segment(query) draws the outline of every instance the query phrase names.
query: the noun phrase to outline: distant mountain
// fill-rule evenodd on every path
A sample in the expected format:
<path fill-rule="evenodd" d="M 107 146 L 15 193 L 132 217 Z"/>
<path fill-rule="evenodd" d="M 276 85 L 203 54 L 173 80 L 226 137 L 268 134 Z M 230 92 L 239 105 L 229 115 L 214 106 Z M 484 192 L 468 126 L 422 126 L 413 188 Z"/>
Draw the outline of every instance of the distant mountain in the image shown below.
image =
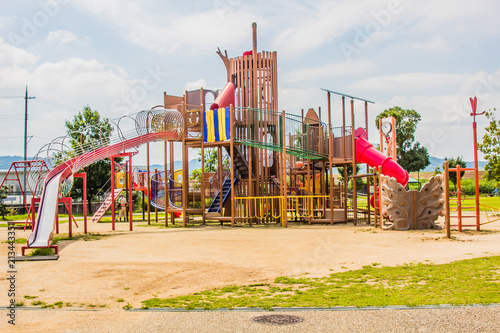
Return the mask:
<path fill-rule="evenodd" d="M 443 168 L 444 159 L 443 158 L 439 158 L 433 157 L 431 155 L 430 160 L 431 164 L 423 170 L 426 172 L 433 172 L 437 166 L 438 167 L 442 170 Z M 485 161 L 478 161 L 478 164 L 479 170 L 484 170 L 484 166 L 488 163 Z M 467 165 L 467 168 L 473 168 L 474 166 L 474 162 L 472 161 L 466 161 Z"/>
<path fill-rule="evenodd" d="M 191 171 L 197 169 L 201 169 L 201 162 L 196 159 L 193 159 L 189 161 L 189 170 Z M 160 170 L 163 171 L 164 169 L 164 165 L 162 164 L 153 164 L 150 166 L 153 171 L 155 168 L 160 171 Z M 174 170 L 181 169 L 182 169 L 182 161 L 174 161 Z M 170 163 L 167 163 L 167 169 L 170 169 Z M 146 166 L 142 166 L 145 168 L 146 170 Z"/>
<path fill-rule="evenodd" d="M 21 156 L 0 156 L 0 170 L 8 170 L 13 162 L 19 161 L 23 161 L 25 159 Z M 32 158 L 27 158 L 30 159 Z"/>

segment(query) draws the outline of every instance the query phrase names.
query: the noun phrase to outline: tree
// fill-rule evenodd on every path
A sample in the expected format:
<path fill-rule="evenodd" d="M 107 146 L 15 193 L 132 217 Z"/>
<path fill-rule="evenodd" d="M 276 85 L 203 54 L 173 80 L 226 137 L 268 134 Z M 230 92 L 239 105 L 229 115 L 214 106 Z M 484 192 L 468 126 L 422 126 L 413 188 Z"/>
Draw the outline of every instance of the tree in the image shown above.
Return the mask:
<path fill-rule="evenodd" d="M 430 165 L 430 158 L 427 150 L 425 147 L 421 147 L 419 142 L 416 142 L 413 147 L 404 153 L 401 158 L 398 162 L 402 168 L 410 172 L 419 171 Z"/>
<path fill-rule="evenodd" d="M 205 172 L 214 172 L 217 170 L 218 166 L 218 153 L 217 148 L 208 148 L 204 150 L 204 166 Z M 199 154 L 198 161 L 201 162 L 201 149 L 198 154 Z"/>
<path fill-rule="evenodd" d="M 414 172 L 419 171 L 430 165 L 429 153 L 425 147 L 421 147 L 419 142 L 415 140 L 414 134 L 421 119 L 420 115 L 417 111 L 403 108 L 396 106 L 389 109 L 385 110 L 376 117 L 376 126 L 379 130 L 379 119 L 387 117 L 394 117 L 396 121 L 396 135 L 397 161 L 403 168 L 409 172 Z"/>
<path fill-rule="evenodd" d="M 356 179 L 356 183 L 357 189 L 358 191 L 363 188 L 364 184 L 363 178 L 353 178 Z M 344 167 L 337 167 L 337 171 L 339 174 L 339 179 L 340 181 L 344 181 Z M 354 174 L 353 173 L 353 169 L 352 164 L 348 164 L 346 167 L 347 173 L 347 177 L 349 177 Z M 356 163 L 356 174 L 359 174 L 360 169 L 360 165 Z"/>
<path fill-rule="evenodd" d="M 75 115 L 73 121 L 66 121 L 65 124 L 68 133 L 71 138 L 70 142 L 76 155 L 82 154 L 82 146 L 87 152 L 103 145 L 109 144 L 113 129 L 107 118 L 102 118 L 97 110 L 92 110 L 89 106 L 85 106 L 82 111 Z M 111 160 L 109 158 L 97 161 L 82 170 L 87 173 L 87 199 L 89 203 L 96 198 L 101 190 L 108 182 L 111 176 Z M 83 198 L 83 180 L 80 178 L 75 178 L 71 194 L 73 198 Z M 90 211 L 91 205 L 88 205 Z"/>
<path fill-rule="evenodd" d="M 445 157 L 445 161 L 448 161 L 448 165 L 450 169 L 456 168 L 458 164 L 462 168 L 466 168 L 467 164 L 466 163 L 461 156 L 456 158 L 451 158 L 449 159 Z M 457 182 L 457 176 L 456 172 L 450 172 L 449 174 L 449 178 L 452 182 L 456 191 L 457 190 L 456 186 Z M 465 171 L 461 171 L 460 173 L 460 177 L 464 176 Z M 444 165 L 443 168 L 444 170 Z"/>
<path fill-rule="evenodd" d="M 0 215 L 1 215 L 3 219 L 5 219 L 5 215 L 9 212 L 7 208 L 3 202 L 3 200 L 7 198 L 7 194 L 9 193 L 9 188 L 6 186 L 2 186 L 0 189 Z"/>
<path fill-rule="evenodd" d="M 489 126 L 485 127 L 486 132 L 483 137 L 483 142 L 478 144 L 478 149 L 485 154 L 485 159 L 488 161 L 484 168 L 485 170 L 485 177 L 489 180 L 500 180 L 500 121 L 495 119 L 495 114 L 496 108 L 494 108 L 493 111 L 489 110 L 485 114 L 487 118 L 490 122 Z"/>
<path fill-rule="evenodd" d="M 216 172 L 218 168 L 218 152 L 217 148 L 206 148 L 204 158 L 204 166 L 205 172 L 212 173 Z M 199 182 L 195 186 L 195 188 L 199 188 L 201 181 L 201 168 L 197 169 L 191 170 L 191 174 L 189 177 L 190 180 L 196 180 Z M 198 153 L 197 161 L 201 162 L 201 149 Z M 228 159 L 222 164 L 226 166 L 230 164 L 230 160 Z"/>

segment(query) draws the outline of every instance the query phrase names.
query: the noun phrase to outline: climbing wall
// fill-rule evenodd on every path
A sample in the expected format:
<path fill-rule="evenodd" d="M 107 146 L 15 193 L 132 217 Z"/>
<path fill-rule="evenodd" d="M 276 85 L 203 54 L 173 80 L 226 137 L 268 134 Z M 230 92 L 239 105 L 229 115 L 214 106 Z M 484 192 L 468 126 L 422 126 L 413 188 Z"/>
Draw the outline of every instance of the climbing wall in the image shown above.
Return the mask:
<path fill-rule="evenodd" d="M 435 222 L 439 216 L 443 216 L 445 212 L 444 203 L 445 202 L 443 176 L 438 175 L 433 177 L 422 187 L 420 191 L 408 191 L 392 177 L 382 176 L 380 187 L 381 213 L 384 218 L 388 219 L 389 223 L 384 229 L 404 230 L 415 229 L 430 229 L 428 228 L 441 229 Z"/>

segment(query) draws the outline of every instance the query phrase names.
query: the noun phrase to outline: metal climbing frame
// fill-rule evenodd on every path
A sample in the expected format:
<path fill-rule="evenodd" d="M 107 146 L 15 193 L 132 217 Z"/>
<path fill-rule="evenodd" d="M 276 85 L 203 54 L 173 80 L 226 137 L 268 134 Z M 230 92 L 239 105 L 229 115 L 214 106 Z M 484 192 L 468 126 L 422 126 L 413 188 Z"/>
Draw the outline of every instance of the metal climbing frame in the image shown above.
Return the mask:
<path fill-rule="evenodd" d="M 284 118 L 285 124 L 283 124 L 283 118 L 281 112 L 250 108 L 235 108 L 235 142 L 240 143 L 257 148 L 266 149 L 279 152 L 283 152 L 283 140 L 286 140 L 286 153 L 302 158 L 316 160 L 328 158 L 328 136 L 326 124 L 314 119 L 310 119 L 297 115 L 286 113 Z M 282 134 L 285 129 L 285 135 Z"/>

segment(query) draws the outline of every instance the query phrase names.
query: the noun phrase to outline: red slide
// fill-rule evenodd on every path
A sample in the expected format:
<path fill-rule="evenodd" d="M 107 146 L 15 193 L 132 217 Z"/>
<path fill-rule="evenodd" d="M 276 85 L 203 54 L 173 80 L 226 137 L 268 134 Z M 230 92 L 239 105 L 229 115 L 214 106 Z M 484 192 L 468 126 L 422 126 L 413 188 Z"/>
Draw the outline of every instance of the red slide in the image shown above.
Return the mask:
<path fill-rule="evenodd" d="M 392 157 L 385 155 L 373 147 L 373 145 L 368 142 L 366 138 L 366 133 L 364 129 L 359 128 L 355 131 L 356 143 L 356 163 L 366 163 L 372 167 L 379 167 L 379 171 L 381 174 L 395 178 L 397 182 L 404 186 L 409 182 L 409 175 L 407 171 L 402 168 Z M 372 196 L 371 201 L 372 206 L 374 206 L 374 196 Z"/>
<path fill-rule="evenodd" d="M 210 106 L 210 110 L 218 109 L 220 108 L 224 108 L 230 105 L 231 103 L 234 107 L 235 101 L 235 87 L 233 83 L 232 82 L 228 82 L 216 99 L 212 105 Z"/>
<path fill-rule="evenodd" d="M 366 163 L 372 167 L 380 167 L 379 171 L 383 174 L 395 178 L 398 182 L 404 186 L 409 182 L 409 175 L 407 171 L 403 169 L 400 165 L 389 156 L 385 155 L 373 147 L 373 145 L 368 142 L 366 138 L 366 133 L 362 128 L 358 128 L 355 132 L 356 140 L 356 163 Z"/>

